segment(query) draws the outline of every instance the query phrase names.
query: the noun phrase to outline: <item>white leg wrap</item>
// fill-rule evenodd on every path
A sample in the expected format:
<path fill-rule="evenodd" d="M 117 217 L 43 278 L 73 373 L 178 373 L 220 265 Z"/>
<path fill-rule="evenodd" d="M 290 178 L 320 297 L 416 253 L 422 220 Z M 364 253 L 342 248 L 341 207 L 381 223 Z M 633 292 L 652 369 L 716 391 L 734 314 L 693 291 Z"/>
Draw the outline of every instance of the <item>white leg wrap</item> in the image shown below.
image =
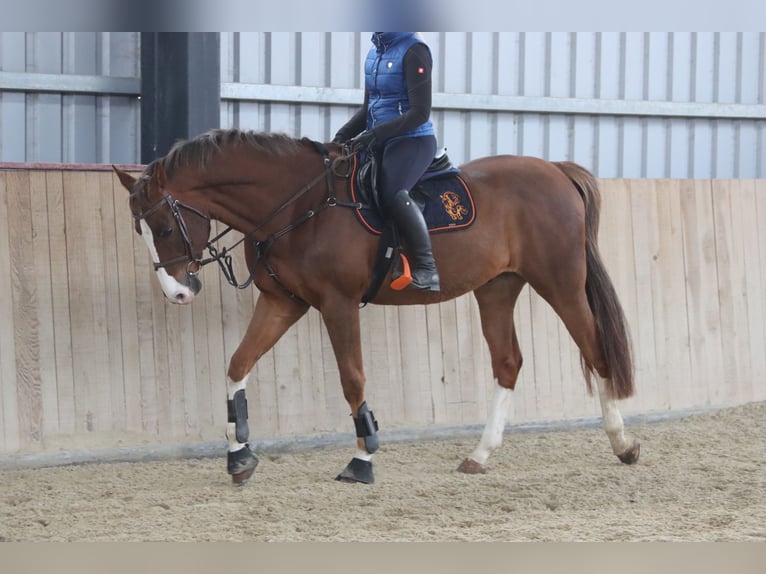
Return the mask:
<path fill-rule="evenodd" d="M 236 440 L 236 423 L 232 422 L 228 422 L 227 425 L 226 436 L 228 440 L 229 444 L 228 448 L 229 452 L 235 452 L 240 450 L 246 446 L 246 443 L 241 443 Z M 229 400 L 233 400 L 234 395 L 237 391 L 246 389 L 246 385 L 248 376 L 245 376 L 245 378 L 237 382 L 227 379 L 227 395 Z"/>
<path fill-rule="evenodd" d="M 603 419 L 604 428 L 611 444 L 614 454 L 619 455 L 623 453 L 632 447 L 632 442 L 625 437 L 623 419 L 617 407 L 616 401 L 608 396 L 606 388 L 606 381 L 600 377 L 596 377 L 597 379 L 599 396 Z"/>
<path fill-rule="evenodd" d="M 511 401 L 512 390 L 496 385 L 491 412 L 478 445 L 469 458 L 477 462 L 482 465 L 486 463 L 491 453 L 501 445 L 506 421 Z"/>
<path fill-rule="evenodd" d="M 354 458 L 360 459 L 368 462 L 372 460 L 373 455 L 367 452 L 366 450 L 362 449 L 357 449 L 357 451 L 355 455 L 354 454 Z"/>

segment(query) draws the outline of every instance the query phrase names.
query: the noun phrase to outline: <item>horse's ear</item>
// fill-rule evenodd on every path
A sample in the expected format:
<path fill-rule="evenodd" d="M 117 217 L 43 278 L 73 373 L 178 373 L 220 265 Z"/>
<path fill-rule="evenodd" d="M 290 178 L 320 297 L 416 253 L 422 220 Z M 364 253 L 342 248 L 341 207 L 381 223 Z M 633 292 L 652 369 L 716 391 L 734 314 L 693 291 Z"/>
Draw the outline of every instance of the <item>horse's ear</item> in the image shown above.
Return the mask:
<path fill-rule="evenodd" d="M 114 171 L 118 177 L 123 187 L 124 187 L 129 191 L 131 191 L 136 181 L 136 179 L 128 173 L 112 165 Z"/>

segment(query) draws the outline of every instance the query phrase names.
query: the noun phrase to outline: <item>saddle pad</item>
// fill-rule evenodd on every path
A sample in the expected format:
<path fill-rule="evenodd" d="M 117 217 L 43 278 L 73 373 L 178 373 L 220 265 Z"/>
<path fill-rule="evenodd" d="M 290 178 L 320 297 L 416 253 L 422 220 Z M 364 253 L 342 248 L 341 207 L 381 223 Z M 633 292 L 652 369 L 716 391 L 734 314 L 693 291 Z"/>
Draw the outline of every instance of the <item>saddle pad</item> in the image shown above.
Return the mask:
<path fill-rule="evenodd" d="M 437 233 L 464 229 L 473 224 L 475 217 L 475 210 L 472 195 L 468 186 L 457 172 L 447 172 L 446 174 L 432 176 L 418 182 L 410 194 L 421 208 L 430 233 Z M 362 202 L 365 206 L 354 211 L 359 221 L 368 232 L 379 236 L 385 226 L 382 216 L 376 208 L 365 204 L 363 196 L 357 188 L 357 172 L 359 165 L 355 156 L 353 173 L 349 180 L 350 192 L 353 202 Z"/>

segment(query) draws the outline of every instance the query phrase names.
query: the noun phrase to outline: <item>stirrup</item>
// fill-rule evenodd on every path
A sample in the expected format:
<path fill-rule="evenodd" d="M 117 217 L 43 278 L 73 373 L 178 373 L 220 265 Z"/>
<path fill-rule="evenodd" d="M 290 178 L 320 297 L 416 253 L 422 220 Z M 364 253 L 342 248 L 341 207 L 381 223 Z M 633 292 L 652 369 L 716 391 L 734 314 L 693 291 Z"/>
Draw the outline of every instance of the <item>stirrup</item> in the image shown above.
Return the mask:
<path fill-rule="evenodd" d="M 406 288 L 411 284 L 413 280 L 408 259 L 405 255 L 400 253 L 400 258 L 401 268 L 400 273 L 391 281 L 390 286 L 393 290 L 400 291 Z"/>

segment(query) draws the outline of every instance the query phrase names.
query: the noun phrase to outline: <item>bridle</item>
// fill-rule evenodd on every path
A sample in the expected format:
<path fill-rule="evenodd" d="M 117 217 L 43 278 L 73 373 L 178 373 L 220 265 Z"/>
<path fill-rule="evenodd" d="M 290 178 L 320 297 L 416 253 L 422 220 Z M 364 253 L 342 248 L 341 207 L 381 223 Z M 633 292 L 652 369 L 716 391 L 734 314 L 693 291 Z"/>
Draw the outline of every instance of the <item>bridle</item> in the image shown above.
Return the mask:
<path fill-rule="evenodd" d="M 195 254 L 184 217 L 180 209 L 184 209 L 208 221 L 212 218 L 194 207 L 173 198 L 169 193 L 165 192 L 162 198 L 156 203 L 143 212 L 133 216 L 136 221 L 146 220 L 147 217 L 158 210 L 164 205 L 168 206 L 176 222 L 184 243 L 185 253 L 167 260 L 153 263 L 155 271 L 182 262 L 187 262 L 187 273 L 192 276 L 196 275 L 204 264 L 202 257 L 202 253 Z"/>
<path fill-rule="evenodd" d="M 210 257 L 203 259 L 202 253 L 194 254 L 192 244 L 181 209 L 184 209 L 208 221 L 212 218 L 194 207 L 175 199 L 166 191 L 161 199 L 145 211 L 132 217 L 138 221 L 144 220 L 164 205 L 169 207 L 181 233 L 185 247 L 185 254 L 163 261 L 154 263 L 155 270 L 186 261 L 188 274 L 195 277 L 201 268 L 210 263 L 217 262 L 228 283 L 241 290 L 249 286 L 255 278 L 257 261 L 263 258 L 269 275 L 281 284 L 277 275 L 266 259 L 267 253 L 273 242 L 315 216 L 326 208 L 338 206 L 359 209 L 365 206 L 358 202 L 340 201 L 334 194 L 333 177 L 347 178 L 349 174 L 337 173 L 336 166 L 348 161 L 349 156 L 341 156 L 332 161 L 325 146 L 318 142 L 310 141 L 323 156 L 324 170 L 290 197 L 254 228 L 229 247 L 224 247 L 219 251 L 214 244 L 234 228 L 229 227 L 208 241 L 204 247 L 210 252 Z M 293 221 L 270 235 L 264 240 L 254 240 L 252 236 L 264 227 L 288 207 L 316 186 L 322 179 L 326 179 L 327 195 L 323 203 L 316 208 L 308 210 Z M 229 253 L 248 238 L 254 242 L 256 261 L 246 282 L 239 283 L 234 274 L 232 257 Z"/>

